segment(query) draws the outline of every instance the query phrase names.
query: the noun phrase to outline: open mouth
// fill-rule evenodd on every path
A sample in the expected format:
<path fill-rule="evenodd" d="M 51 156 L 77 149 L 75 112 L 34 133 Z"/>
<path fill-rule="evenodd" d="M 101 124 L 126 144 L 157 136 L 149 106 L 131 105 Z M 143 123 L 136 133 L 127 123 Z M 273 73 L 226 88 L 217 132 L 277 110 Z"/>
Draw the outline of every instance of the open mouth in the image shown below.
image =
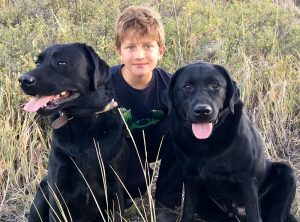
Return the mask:
<path fill-rule="evenodd" d="M 62 104 L 70 101 L 80 96 L 80 93 L 76 90 L 67 90 L 55 95 L 44 96 L 38 95 L 33 98 L 27 103 L 25 104 L 24 109 L 26 111 L 31 112 L 35 112 L 39 110 L 49 110 L 54 109 L 58 107 Z"/>
<path fill-rule="evenodd" d="M 203 123 L 192 123 L 192 129 L 194 136 L 198 139 L 205 139 L 209 138 L 212 133 L 213 129 L 213 126 L 219 121 L 217 120 L 213 122 Z"/>

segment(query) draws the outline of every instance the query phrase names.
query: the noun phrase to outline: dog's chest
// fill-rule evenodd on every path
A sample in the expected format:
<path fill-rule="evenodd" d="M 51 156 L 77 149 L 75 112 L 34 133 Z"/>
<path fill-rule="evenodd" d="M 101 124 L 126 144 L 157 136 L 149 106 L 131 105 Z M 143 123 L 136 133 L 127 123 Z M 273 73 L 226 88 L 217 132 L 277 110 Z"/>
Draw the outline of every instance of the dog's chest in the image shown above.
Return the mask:
<path fill-rule="evenodd" d="M 110 165 L 117 148 L 118 142 L 117 137 L 114 142 L 108 142 L 109 138 L 113 136 L 111 132 L 106 132 L 101 126 L 92 128 L 93 127 L 86 127 L 86 129 L 82 131 L 72 125 L 72 127 L 66 127 L 53 133 L 51 154 L 50 155 L 49 166 L 50 174 L 54 176 L 57 180 L 61 181 L 64 176 L 69 179 L 71 175 L 74 175 L 75 180 L 82 179 L 83 176 L 89 181 L 99 181 L 101 177 L 100 163 L 105 163 L 105 165 Z M 80 174 L 84 175 L 80 176 Z"/>
<path fill-rule="evenodd" d="M 236 199 L 235 195 L 240 188 L 234 169 L 231 168 L 230 165 L 223 161 L 217 161 L 211 160 L 201 161 L 197 160 L 199 161 L 191 162 L 187 163 L 184 168 L 184 174 L 186 178 L 200 184 L 210 193 L 212 197 L 225 198 Z"/>
<path fill-rule="evenodd" d="M 106 124 L 102 121 L 99 121 L 95 118 L 85 118 L 85 122 L 83 119 L 75 120 L 71 120 L 66 127 L 60 129 L 53 132 L 53 146 L 58 147 L 66 155 L 73 157 L 82 159 L 84 163 L 84 161 L 94 161 L 97 157 L 97 153 L 101 154 L 101 157 L 107 160 L 111 158 L 114 153 L 118 143 L 120 142 L 120 125 L 113 126 Z"/>

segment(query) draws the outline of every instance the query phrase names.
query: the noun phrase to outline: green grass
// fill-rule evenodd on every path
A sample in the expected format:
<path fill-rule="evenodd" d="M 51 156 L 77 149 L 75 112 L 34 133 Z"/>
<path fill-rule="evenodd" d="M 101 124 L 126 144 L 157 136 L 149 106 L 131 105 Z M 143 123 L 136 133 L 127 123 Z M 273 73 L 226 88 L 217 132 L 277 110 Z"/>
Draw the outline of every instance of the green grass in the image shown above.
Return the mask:
<path fill-rule="evenodd" d="M 113 27 L 115 18 L 124 7 L 133 4 L 144 4 L 152 7 L 159 11 L 165 24 L 167 52 L 160 66 L 172 72 L 184 65 L 199 60 L 220 64 L 226 67 L 237 81 L 240 87 L 245 106 L 252 119 L 258 126 L 264 139 L 266 156 L 272 160 L 287 160 L 295 167 L 298 183 L 298 191 L 293 209 L 296 215 L 300 217 L 300 156 L 299 152 L 300 144 L 300 30 L 300 15 L 292 8 L 283 7 L 270 0 L 220 1 L 204 0 L 170 0 L 152 1 L 132 0 L 128 1 L 114 0 L 92 1 L 46 0 L 42 1 L 24 0 L 1 0 L 0 5 L 0 147 L 0 220 L 9 221 L 25 221 L 24 217 L 33 199 L 38 183 L 46 172 L 49 149 L 50 129 L 34 115 L 25 113 L 20 107 L 26 99 L 19 88 L 17 78 L 20 74 L 34 67 L 35 56 L 44 48 L 54 43 L 75 42 L 84 42 L 94 47 L 101 57 L 111 65 L 119 63 L 119 59 L 114 50 Z M 131 221 L 144 221 L 137 216 Z M 154 217 L 150 215 L 149 221 L 154 221 Z"/>

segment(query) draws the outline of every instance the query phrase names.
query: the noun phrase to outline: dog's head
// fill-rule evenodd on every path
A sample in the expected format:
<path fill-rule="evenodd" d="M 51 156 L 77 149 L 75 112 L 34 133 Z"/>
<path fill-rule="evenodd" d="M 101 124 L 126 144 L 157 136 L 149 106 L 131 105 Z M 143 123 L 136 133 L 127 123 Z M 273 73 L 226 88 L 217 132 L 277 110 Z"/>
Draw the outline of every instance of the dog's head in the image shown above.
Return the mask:
<path fill-rule="evenodd" d="M 109 67 L 95 52 L 92 47 L 79 43 L 74 43 L 70 44 L 59 44 L 48 47 L 38 55 L 36 62 L 36 68 L 20 76 L 18 80 L 19 80 L 21 87 L 25 93 L 35 97 L 25 105 L 24 109 L 30 112 L 37 112 L 42 115 L 49 115 L 70 106 L 82 97 L 94 91 L 108 80 L 109 76 Z"/>
<path fill-rule="evenodd" d="M 191 128 L 196 138 L 201 139 L 207 139 L 211 135 L 214 126 L 218 121 L 221 114 L 227 111 L 233 114 L 234 112 L 234 106 L 239 100 L 239 91 L 234 81 L 230 77 L 227 71 L 222 66 L 200 62 L 198 63 L 188 65 L 176 71 L 171 80 L 168 93 L 169 107 L 169 112 L 175 114 Z"/>

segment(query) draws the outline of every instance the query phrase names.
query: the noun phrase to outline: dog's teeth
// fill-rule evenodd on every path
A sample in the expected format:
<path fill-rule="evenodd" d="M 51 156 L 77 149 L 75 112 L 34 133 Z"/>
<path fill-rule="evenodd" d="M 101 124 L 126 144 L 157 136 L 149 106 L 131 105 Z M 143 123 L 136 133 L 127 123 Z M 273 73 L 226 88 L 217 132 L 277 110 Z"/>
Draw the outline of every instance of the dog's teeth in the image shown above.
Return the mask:
<path fill-rule="evenodd" d="M 62 96 L 66 95 L 66 91 L 64 91 L 59 94 Z"/>

